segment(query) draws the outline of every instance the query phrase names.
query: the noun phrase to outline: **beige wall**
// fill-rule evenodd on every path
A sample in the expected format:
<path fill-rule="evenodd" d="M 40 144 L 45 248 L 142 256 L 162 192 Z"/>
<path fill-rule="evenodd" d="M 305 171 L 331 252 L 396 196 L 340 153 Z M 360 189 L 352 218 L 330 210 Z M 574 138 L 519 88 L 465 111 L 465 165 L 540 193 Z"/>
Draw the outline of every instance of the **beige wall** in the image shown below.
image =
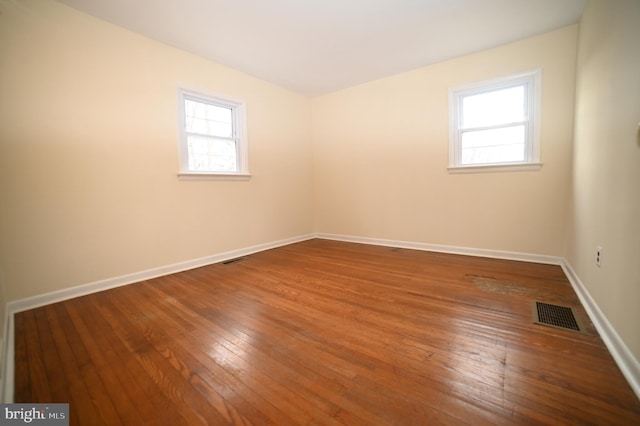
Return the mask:
<path fill-rule="evenodd" d="M 327 95 L 311 100 L 233 70 L 152 41 L 47 0 L 0 1 L 0 310 L 6 302 L 104 279 L 317 231 L 324 233 L 565 256 L 635 356 L 640 359 L 640 261 L 640 133 L 640 58 L 636 43 L 640 38 L 640 2 L 628 0 L 590 2 L 580 25 L 567 28 Z M 542 170 L 537 172 L 448 174 L 448 88 L 535 68 L 543 69 L 542 120 Z M 247 182 L 178 181 L 176 88 L 178 84 L 247 100 L 252 179 Z M 578 52 L 575 152 L 572 153 L 576 48 Z M 596 245 L 605 247 L 602 268 L 593 265 Z"/>
<path fill-rule="evenodd" d="M 580 24 L 577 81 L 575 143 L 572 200 L 568 224 L 568 238 L 565 256 L 603 312 L 639 361 L 640 359 L 640 96 L 640 3 L 636 0 L 589 1 Z M 598 245 L 604 247 L 601 268 L 595 266 L 595 250 Z"/>
<path fill-rule="evenodd" d="M 8 301 L 255 245 L 310 233 L 313 229 L 312 171 L 310 133 L 310 99 L 97 20 L 52 1 L 33 0 L 25 1 L 0 0 L 0 273 Z M 178 162 L 177 83 L 247 101 L 250 169 L 254 176 L 249 182 L 183 181 L 177 180 Z"/>
<path fill-rule="evenodd" d="M 577 26 L 570 27 L 490 50 L 444 62 L 314 99 L 312 103 L 315 183 L 316 226 L 317 232 L 549 255 L 562 255 L 571 158 L 573 119 Z M 542 96 L 541 156 L 544 166 L 540 172 L 460 174 L 448 174 L 448 88 L 529 70 L 542 68 L 543 91 Z"/>

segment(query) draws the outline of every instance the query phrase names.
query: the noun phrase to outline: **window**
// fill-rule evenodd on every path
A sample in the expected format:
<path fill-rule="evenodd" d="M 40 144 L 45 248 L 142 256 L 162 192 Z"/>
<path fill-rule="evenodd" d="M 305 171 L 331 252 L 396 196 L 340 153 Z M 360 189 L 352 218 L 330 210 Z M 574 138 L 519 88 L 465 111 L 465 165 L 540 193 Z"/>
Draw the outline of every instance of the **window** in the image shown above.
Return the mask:
<path fill-rule="evenodd" d="M 541 166 L 539 155 L 540 93 L 540 70 L 473 84 L 450 90 L 450 158 L 449 171 L 456 172 L 500 171 L 521 170 L 538 170 Z"/>
<path fill-rule="evenodd" d="M 179 95 L 180 109 L 180 171 L 179 176 L 183 178 L 210 179 L 245 179 L 249 177 L 248 168 L 246 131 L 245 120 L 245 103 L 212 97 L 180 89 Z"/>

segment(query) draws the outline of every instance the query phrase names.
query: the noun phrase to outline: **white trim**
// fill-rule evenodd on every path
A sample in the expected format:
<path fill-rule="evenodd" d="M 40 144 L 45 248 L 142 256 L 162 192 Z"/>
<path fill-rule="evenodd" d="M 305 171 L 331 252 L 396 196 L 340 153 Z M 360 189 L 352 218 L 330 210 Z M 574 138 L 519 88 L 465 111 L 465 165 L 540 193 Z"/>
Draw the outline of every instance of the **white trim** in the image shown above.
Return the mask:
<path fill-rule="evenodd" d="M 179 84 L 178 88 L 179 158 L 179 177 L 190 176 L 187 180 L 246 180 L 250 176 L 248 154 L 247 111 L 246 101 L 223 95 L 192 89 Z M 189 170 L 189 157 L 187 147 L 187 133 L 185 127 L 185 108 L 184 104 L 186 99 L 228 108 L 232 110 L 232 123 L 233 134 L 230 139 L 236 141 L 237 145 L 236 157 L 237 161 L 237 172 L 228 173 L 222 172 L 201 172 Z"/>
<path fill-rule="evenodd" d="M 456 173 L 460 174 L 467 173 L 477 173 L 500 172 L 536 171 L 541 170 L 543 163 L 507 163 L 505 164 L 483 165 L 462 166 L 448 167 L 448 172 L 453 174 Z"/>
<path fill-rule="evenodd" d="M 0 388 L 0 401 L 4 403 L 9 403 L 13 402 L 15 364 L 14 366 L 15 345 L 14 322 L 14 317 L 13 313 L 9 314 L 7 313 L 5 320 L 5 336 L 3 350 L 3 367 L 2 376 L 3 374 L 2 388 Z"/>
<path fill-rule="evenodd" d="M 30 297 L 7 303 L 7 309 L 11 314 L 81 296 L 134 283 L 217 263 L 236 258 L 314 238 L 313 234 L 305 235 L 230 251 L 197 259 L 177 263 L 134 273 L 85 284 Z"/>
<path fill-rule="evenodd" d="M 291 244 L 315 238 L 315 234 L 308 234 L 226 252 L 210 256 L 169 265 L 129 274 L 85 284 L 30 297 L 10 302 L 6 304 L 5 331 L 5 339 L 3 363 L 4 367 L 4 386 L 0 390 L 2 394 L 0 400 L 6 403 L 13 402 L 14 374 L 14 356 L 15 350 L 14 337 L 14 314 L 23 311 L 93 293 L 139 282 L 220 262 Z"/>
<path fill-rule="evenodd" d="M 130 274 L 31 297 L 7 303 L 6 308 L 3 354 L 3 371 L 0 401 L 7 403 L 13 401 L 15 336 L 14 335 L 14 313 L 93 293 L 207 265 L 315 238 L 401 248 L 482 257 L 557 265 L 561 266 L 584 307 L 618 366 L 636 394 L 640 399 L 640 364 L 609 322 L 567 261 L 561 257 L 496 250 L 492 250 L 404 241 L 321 233 L 313 233 L 226 252 L 219 254 Z"/>
<path fill-rule="evenodd" d="M 250 180 L 252 176 L 251 174 L 233 173 L 218 173 L 196 172 L 181 172 L 177 174 L 180 181 L 190 181 L 213 180 L 227 180 L 225 181 L 234 180 Z"/>
<path fill-rule="evenodd" d="M 494 171 L 540 170 L 536 167 L 525 169 L 518 167 L 514 169 L 505 168 L 492 170 L 482 166 L 487 166 L 493 169 L 497 165 L 489 164 L 475 164 L 465 165 L 461 164 L 461 138 L 462 130 L 460 120 L 462 113 L 462 104 L 461 99 L 466 96 L 480 94 L 514 86 L 524 85 L 526 90 L 526 105 L 527 119 L 522 123 L 525 127 L 527 135 L 525 139 L 525 158 L 522 164 L 533 165 L 540 165 L 541 98 L 542 94 L 541 86 L 542 78 L 542 68 L 529 71 L 483 81 L 475 82 L 456 87 L 452 87 L 448 89 L 449 101 L 449 172 L 455 172 L 459 169 L 466 169 L 461 173 L 470 173 Z M 495 128 L 504 127 L 505 125 L 490 126 L 487 128 Z M 465 129 L 478 131 L 484 128 Z M 514 163 L 508 163 L 508 166 L 515 166 Z M 476 168 L 470 166 L 481 166 Z"/>
<path fill-rule="evenodd" d="M 496 250 L 482 249 L 415 242 L 392 240 L 331 234 L 326 234 L 320 233 L 316 234 L 316 238 L 375 245 L 402 248 L 436 252 L 454 254 L 500 259 L 521 261 L 546 264 L 562 265 L 562 258 L 553 256 Z"/>
<path fill-rule="evenodd" d="M 563 259 L 562 267 L 573 288 L 609 351 L 637 397 L 640 398 L 640 361 L 636 359 L 607 318 L 566 259 Z"/>
<path fill-rule="evenodd" d="M 640 362 L 633 354 L 613 327 L 565 258 L 561 257 L 514 252 L 481 249 L 401 241 L 318 233 L 315 237 L 333 240 L 358 243 L 438 252 L 483 257 L 558 265 L 562 267 L 564 272 L 607 348 L 637 397 L 640 398 Z"/>

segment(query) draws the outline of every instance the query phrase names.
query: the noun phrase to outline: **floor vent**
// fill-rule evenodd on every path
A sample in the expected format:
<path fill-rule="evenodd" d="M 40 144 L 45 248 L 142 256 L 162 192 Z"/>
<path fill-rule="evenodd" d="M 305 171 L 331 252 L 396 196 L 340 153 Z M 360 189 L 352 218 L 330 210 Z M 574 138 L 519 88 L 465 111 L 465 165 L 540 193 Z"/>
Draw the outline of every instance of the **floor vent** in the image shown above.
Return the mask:
<path fill-rule="evenodd" d="M 239 258 L 235 258 L 227 260 L 222 262 L 222 264 L 226 265 L 229 264 L 244 260 L 247 258 L 245 257 L 237 257 Z"/>
<path fill-rule="evenodd" d="M 582 332 L 582 328 L 578 319 L 574 312 L 573 308 L 561 306 L 535 301 L 533 304 L 534 323 L 577 332 Z"/>

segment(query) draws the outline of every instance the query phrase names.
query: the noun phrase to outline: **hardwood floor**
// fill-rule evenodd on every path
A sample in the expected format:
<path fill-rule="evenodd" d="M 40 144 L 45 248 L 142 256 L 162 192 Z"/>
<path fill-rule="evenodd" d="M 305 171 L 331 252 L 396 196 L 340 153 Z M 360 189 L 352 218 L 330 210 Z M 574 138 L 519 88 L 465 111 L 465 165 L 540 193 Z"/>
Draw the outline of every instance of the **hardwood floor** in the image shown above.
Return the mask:
<path fill-rule="evenodd" d="M 71 424 L 83 425 L 312 424 L 342 425 L 523 424 L 563 424 L 640 425 L 640 403 L 621 374 L 578 301 L 560 267 L 451 255 L 322 240 L 312 240 L 248 256 L 237 262 L 213 265 L 86 296 L 15 314 L 15 402 L 69 402 Z M 586 328 L 582 334 L 532 323 L 532 300 L 575 307 Z"/>

